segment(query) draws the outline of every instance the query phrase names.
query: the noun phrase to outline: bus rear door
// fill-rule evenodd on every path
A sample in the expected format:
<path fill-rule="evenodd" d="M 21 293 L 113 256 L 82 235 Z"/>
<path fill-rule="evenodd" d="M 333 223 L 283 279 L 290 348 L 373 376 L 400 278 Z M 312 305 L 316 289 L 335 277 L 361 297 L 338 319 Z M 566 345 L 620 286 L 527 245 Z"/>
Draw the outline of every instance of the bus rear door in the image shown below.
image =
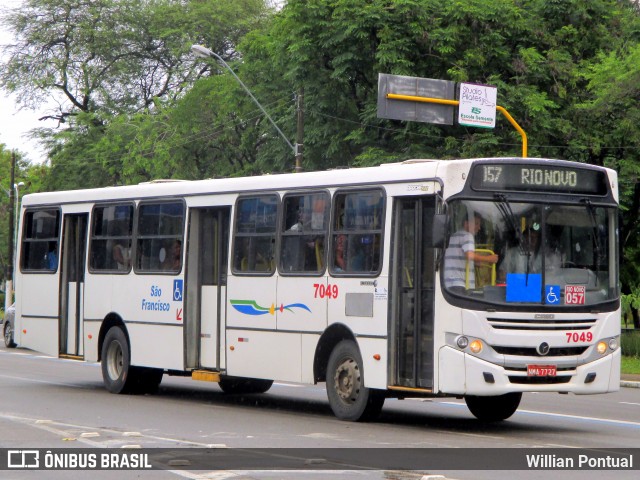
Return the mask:
<path fill-rule="evenodd" d="M 190 213 L 187 254 L 185 331 L 186 353 L 185 366 L 189 369 L 196 368 L 221 369 L 220 342 L 225 336 L 220 334 L 223 329 L 224 310 L 226 302 L 227 262 L 229 243 L 229 229 L 230 207 L 208 207 L 206 208 L 191 208 Z"/>
<path fill-rule="evenodd" d="M 83 357 L 84 353 L 83 346 L 83 318 L 84 282 L 87 236 L 88 214 L 67 214 L 64 218 L 61 256 L 60 285 L 59 349 L 60 355 L 74 357 Z"/>

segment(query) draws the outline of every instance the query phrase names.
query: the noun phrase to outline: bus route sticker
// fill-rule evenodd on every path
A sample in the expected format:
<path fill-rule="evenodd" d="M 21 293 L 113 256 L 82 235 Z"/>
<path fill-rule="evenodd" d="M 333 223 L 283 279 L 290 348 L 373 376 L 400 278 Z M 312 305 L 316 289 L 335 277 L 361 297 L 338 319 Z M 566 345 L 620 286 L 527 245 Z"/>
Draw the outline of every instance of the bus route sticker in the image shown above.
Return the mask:
<path fill-rule="evenodd" d="M 566 285 L 565 290 L 565 304 L 580 305 L 585 304 L 586 288 L 584 285 Z"/>

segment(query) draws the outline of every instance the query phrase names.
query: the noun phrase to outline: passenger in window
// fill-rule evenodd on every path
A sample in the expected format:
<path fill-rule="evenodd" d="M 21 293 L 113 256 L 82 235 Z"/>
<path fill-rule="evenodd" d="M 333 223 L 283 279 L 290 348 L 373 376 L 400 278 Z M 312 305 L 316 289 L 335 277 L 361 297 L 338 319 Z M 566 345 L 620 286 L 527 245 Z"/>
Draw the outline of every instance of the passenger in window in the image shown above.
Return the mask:
<path fill-rule="evenodd" d="M 316 235 L 304 235 L 299 237 L 290 246 L 292 251 L 284 253 L 291 258 L 289 261 L 290 270 L 315 271 L 321 269 L 318 265 L 317 257 L 318 255 L 317 251 L 320 247 L 321 237 Z M 289 228 L 289 231 L 300 232 L 311 232 L 313 229 L 311 212 L 305 209 L 298 210 L 298 219 L 296 223 Z"/>
<path fill-rule="evenodd" d="M 121 243 L 116 243 L 113 247 L 112 251 L 112 255 L 115 262 L 118 270 L 122 270 L 124 271 L 129 270 L 131 263 L 131 249 Z"/>
<path fill-rule="evenodd" d="M 335 241 L 335 253 L 334 257 L 335 269 L 338 273 L 346 270 L 346 235 L 341 234 L 336 236 Z"/>
<path fill-rule="evenodd" d="M 515 244 L 507 250 L 501 269 L 500 281 L 506 281 L 506 273 L 541 273 L 542 269 L 542 258 L 545 257 L 545 266 L 546 270 L 552 270 L 561 267 L 561 258 L 556 248 L 542 248 L 541 241 L 540 223 L 535 222 L 522 233 L 522 244 Z"/>
<path fill-rule="evenodd" d="M 181 267 L 181 241 L 176 239 L 168 249 L 168 255 L 165 251 L 165 257 L 161 264 L 161 269 L 169 271 L 179 271 Z"/>
<path fill-rule="evenodd" d="M 304 209 L 298 210 L 297 222 L 290 227 L 288 231 L 303 231 L 305 228 L 308 229 L 312 226 L 309 225 L 309 213 Z"/>
<path fill-rule="evenodd" d="M 368 236 L 359 236 L 361 237 L 356 237 L 358 241 L 353 243 L 355 243 L 348 253 L 349 261 L 349 271 L 361 272 L 365 270 L 365 260 L 366 258 L 365 247 L 371 243 L 371 238 Z"/>
<path fill-rule="evenodd" d="M 58 265 L 57 246 L 57 242 L 49 242 L 48 251 L 45 256 L 45 260 L 46 268 L 49 270 L 55 271 L 57 269 Z"/>

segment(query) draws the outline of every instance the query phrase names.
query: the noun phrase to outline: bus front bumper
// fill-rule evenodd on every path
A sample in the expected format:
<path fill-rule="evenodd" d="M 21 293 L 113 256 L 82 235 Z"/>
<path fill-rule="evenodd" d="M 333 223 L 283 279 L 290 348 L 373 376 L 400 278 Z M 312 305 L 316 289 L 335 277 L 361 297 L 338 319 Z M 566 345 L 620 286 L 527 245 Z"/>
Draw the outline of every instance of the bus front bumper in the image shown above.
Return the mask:
<path fill-rule="evenodd" d="M 494 364 L 447 346 L 439 351 L 439 364 L 438 393 L 453 395 L 468 395 L 487 396 L 500 395 L 512 392 L 556 392 L 580 394 L 596 394 L 617 391 L 620 387 L 620 349 L 594 361 L 577 367 L 571 370 L 558 371 L 555 377 L 529 377 L 526 371 L 516 371 Z M 531 364 L 539 364 L 539 360 L 531 359 Z"/>

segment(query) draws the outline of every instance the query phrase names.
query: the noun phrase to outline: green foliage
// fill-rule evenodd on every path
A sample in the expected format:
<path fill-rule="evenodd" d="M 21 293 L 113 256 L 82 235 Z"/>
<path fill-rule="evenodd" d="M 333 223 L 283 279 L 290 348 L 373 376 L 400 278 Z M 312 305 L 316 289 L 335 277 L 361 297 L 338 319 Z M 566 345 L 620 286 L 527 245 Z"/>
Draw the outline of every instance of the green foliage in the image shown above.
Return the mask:
<path fill-rule="evenodd" d="M 242 44 L 247 72 L 274 72 L 258 88 L 275 98 L 278 92 L 290 92 L 305 87 L 305 167 L 312 169 L 405 159 L 417 150 L 428 157 L 520 155 L 520 137 L 506 121 L 499 121 L 495 131 L 488 133 L 460 127 L 436 127 L 421 124 L 405 125 L 376 117 L 377 72 L 494 84 L 498 86 L 500 104 L 506 107 L 526 131 L 531 145 L 531 155 L 566 158 L 597 163 L 585 148 L 573 105 L 587 96 L 585 78 L 579 73 L 583 65 L 600 54 L 636 37 L 637 23 L 634 12 L 626 8 L 624 2 L 575 0 L 559 2 L 532 0 L 523 2 L 478 0 L 463 2 L 445 2 L 437 0 L 335 0 L 290 0 L 276 17 L 266 33 L 248 36 Z"/>
<path fill-rule="evenodd" d="M 14 152 L 7 150 L 4 144 L 0 144 L 0 280 L 4 281 L 7 270 L 10 264 L 11 259 L 8 259 L 8 247 L 9 233 L 13 227 L 8 227 L 11 214 L 10 199 L 9 195 L 13 187 L 11 184 L 11 167 L 13 154 Z M 20 200 L 24 194 L 40 191 L 41 181 L 40 169 L 29 165 L 24 159 L 20 152 L 15 152 L 16 162 L 14 176 L 14 183 L 18 184 L 21 182 L 25 184 L 18 189 Z"/>
<path fill-rule="evenodd" d="M 630 332 L 624 332 L 621 336 L 621 347 L 623 355 L 630 357 L 634 357 L 640 360 L 640 331 L 632 331 Z"/>
<path fill-rule="evenodd" d="M 46 182 L 46 189 L 61 189 L 111 185 L 152 178 L 158 174 L 175 175 L 181 172 L 170 167 L 183 166 L 185 153 L 191 163 L 191 152 L 174 146 L 193 142 L 193 138 L 179 138 L 183 130 L 163 131 L 168 113 L 185 94 L 199 76 L 209 74 L 214 63 L 197 60 L 190 51 L 191 44 L 204 43 L 230 60 L 237 56 L 235 46 L 241 37 L 265 19 L 267 9 L 263 0 L 218 0 L 214 1 L 150 0 L 26 0 L 23 5 L 4 14 L 3 23 L 16 35 L 16 42 L 3 48 L 8 61 L 0 66 L 0 87 L 15 93 L 22 106 L 37 107 L 44 98 L 62 98 L 58 111 L 51 112 L 44 118 L 56 120 L 64 129 L 42 129 L 38 132 L 48 149 L 52 172 Z M 191 177 L 203 171 L 192 165 L 185 168 Z M 196 159 L 195 163 L 204 163 L 204 159 Z"/>

